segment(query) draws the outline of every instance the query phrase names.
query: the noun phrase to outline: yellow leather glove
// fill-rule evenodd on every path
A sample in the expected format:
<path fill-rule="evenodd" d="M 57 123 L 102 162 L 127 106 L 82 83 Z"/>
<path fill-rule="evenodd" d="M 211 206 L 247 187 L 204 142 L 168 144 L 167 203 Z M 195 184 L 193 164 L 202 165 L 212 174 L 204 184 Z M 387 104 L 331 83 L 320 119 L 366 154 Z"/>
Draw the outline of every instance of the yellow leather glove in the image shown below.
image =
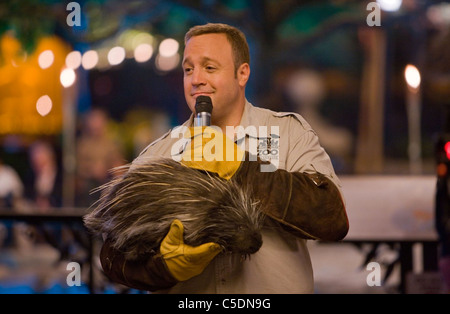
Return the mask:
<path fill-rule="evenodd" d="M 231 140 L 227 136 L 221 132 L 220 128 L 211 126 L 205 127 L 192 127 L 184 134 L 185 138 L 191 138 L 191 142 L 187 145 L 182 157 L 181 163 L 189 167 L 216 173 L 221 177 L 228 180 L 236 173 L 245 157 L 245 152 L 241 149 Z"/>
<path fill-rule="evenodd" d="M 168 233 L 161 243 L 160 250 L 162 256 L 172 276 L 179 281 L 185 281 L 201 273 L 215 256 L 221 251 L 220 245 L 212 242 L 206 243 L 196 247 L 193 247 L 184 243 L 184 225 L 177 219 L 172 222 L 171 227 Z"/>

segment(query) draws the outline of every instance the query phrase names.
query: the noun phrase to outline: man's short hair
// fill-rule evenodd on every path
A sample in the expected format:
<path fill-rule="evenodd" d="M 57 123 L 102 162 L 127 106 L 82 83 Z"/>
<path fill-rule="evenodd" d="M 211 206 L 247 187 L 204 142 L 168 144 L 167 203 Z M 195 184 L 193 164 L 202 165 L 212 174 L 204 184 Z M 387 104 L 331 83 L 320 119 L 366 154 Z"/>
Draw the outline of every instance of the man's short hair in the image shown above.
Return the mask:
<path fill-rule="evenodd" d="M 231 45 L 232 49 L 235 67 L 236 72 L 242 63 L 246 63 L 250 64 L 250 60 L 249 47 L 244 33 L 237 28 L 226 24 L 218 23 L 208 23 L 203 25 L 198 25 L 191 28 L 189 30 L 185 35 L 185 45 L 190 38 L 201 35 L 206 34 L 221 33 L 225 34 L 227 38 Z"/>

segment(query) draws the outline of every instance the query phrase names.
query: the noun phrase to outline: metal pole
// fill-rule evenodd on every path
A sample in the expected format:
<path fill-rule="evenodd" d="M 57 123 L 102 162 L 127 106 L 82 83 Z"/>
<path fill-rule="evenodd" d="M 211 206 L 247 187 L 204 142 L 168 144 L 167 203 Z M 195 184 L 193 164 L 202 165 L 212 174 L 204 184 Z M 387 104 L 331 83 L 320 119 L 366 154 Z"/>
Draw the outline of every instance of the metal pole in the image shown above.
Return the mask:
<path fill-rule="evenodd" d="M 73 85 L 68 87 L 63 90 L 63 165 L 63 207 L 73 207 L 75 198 L 75 187 L 76 165 L 76 113 L 77 85 L 76 81 Z"/>

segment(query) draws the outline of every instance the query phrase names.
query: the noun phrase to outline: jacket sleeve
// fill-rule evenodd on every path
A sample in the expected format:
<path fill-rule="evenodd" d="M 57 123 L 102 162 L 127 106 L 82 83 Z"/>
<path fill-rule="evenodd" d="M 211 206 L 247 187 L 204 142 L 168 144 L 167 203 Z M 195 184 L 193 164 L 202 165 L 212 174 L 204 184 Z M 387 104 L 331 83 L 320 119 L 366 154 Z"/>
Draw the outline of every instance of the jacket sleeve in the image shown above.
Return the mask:
<path fill-rule="evenodd" d="M 101 249 L 100 256 L 101 265 L 106 276 L 113 281 L 135 289 L 142 290 L 153 291 L 170 288 L 176 284 L 177 280 L 170 274 L 160 254 L 150 255 L 147 260 L 131 261 L 125 259 L 124 254 L 114 248 L 109 240 L 106 239 Z"/>
<path fill-rule="evenodd" d="M 297 236 L 308 239 L 335 241 L 343 239 L 348 231 L 349 225 L 344 203 L 340 191 L 331 180 L 321 173 L 313 173 L 291 172 L 281 169 L 271 172 L 261 172 L 261 166 L 264 162 L 258 159 L 254 161 L 247 156 L 234 178 L 257 199 L 262 202 L 264 214 L 277 221 L 287 230 Z"/>

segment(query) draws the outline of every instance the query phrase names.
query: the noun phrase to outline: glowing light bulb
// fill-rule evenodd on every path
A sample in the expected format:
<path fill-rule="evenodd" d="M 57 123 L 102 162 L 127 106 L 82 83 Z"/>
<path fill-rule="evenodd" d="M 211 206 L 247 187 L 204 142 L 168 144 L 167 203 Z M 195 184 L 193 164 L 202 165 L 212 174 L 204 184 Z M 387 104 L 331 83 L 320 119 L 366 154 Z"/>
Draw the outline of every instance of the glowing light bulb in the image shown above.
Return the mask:
<path fill-rule="evenodd" d="M 81 63 L 84 69 L 89 70 L 95 67 L 97 64 L 99 60 L 98 54 L 97 52 L 93 50 L 89 50 L 84 53 L 82 57 Z"/>
<path fill-rule="evenodd" d="M 52 51 L 50 50 L 46 50 L 42 52 L 41 52 L 38 58 L 38 63 L 41 68 L 44 69 L 48 68 L 53 64 L 54 60 L 54 55 Z"/>
<path fill-rule="evenodd" d="M 60 75 L 60 80 L 61 84 L 65 87 L 67 87 L 72 86 L 76 79 L 76 75 L 74 70 L 70 68 L 63 69 Z"/>
<path fill-rule="evenodd" d="M 119 46 L 117 46 L 112 48 L 109 51 L 107 57 L 110 64 L 113 65 L 117 65 L 121 63 L 125 59 L 126 53 L 124 48 Z"/>
<path fill-rule="evenodd" d="M 82 57 L 81 53 L 78 51 L 71 51 L 66 57 L 65 62 L 67 67 L 75 70 L 76 69 L 81 66 Z"/>
<path fill-rule="evenodd" d="M 408 64 L 405 69 L 404 76 L 405 74 L 405 79 L 407 83 L 411 88 L 416 89 L 420 86 L 421 80 L 421 76 L 419 71 L 414 65 Z"/>
<path fill-rule="evenodd" d="M 45 116 L 50 113 L 50 112 L 52 108 L 52 101 L 48 95 L 43 95 L 37 100 L 36 105 L 36 109 L 38 113 L 42 116 Z"/>
<path fill-rule="evenodd" d="M 376 2 L 379 4 L 381 9 L 385 11 L 392 12 L 398 11 L 400 8 L 402 4 L 402 0 L 377 0 Z"/>
<path fill-rule="evenodd" d="M 135 48 L 134 53 L 134 57 L 137 62 L 145 62 L 149 60 L 152 57 L 153 53 L 153 48 L 150 44 L 142 43 L 144 44 L 140 44 Z"/>
<path fill-rule="evenodd" d="M 178 54 L 169 57 L 165 57 L 160 54 L 158 54 L 155 61 L 155 64 L 158 70 L 165 72 L 171 71 L 172 70 L 176 68 L 178 64 L 180 59 L 180 55 Z"/>
<path fill-rule="evenodd" d="M 166 38 L 168 39 L 164 39 L 160 44 L 159 49 L 159 54 L 164 57 L 171 57 L 175 55 L 178 51 L 179 47 L 179 43 L 174 39 L 170 38 Z"/>

